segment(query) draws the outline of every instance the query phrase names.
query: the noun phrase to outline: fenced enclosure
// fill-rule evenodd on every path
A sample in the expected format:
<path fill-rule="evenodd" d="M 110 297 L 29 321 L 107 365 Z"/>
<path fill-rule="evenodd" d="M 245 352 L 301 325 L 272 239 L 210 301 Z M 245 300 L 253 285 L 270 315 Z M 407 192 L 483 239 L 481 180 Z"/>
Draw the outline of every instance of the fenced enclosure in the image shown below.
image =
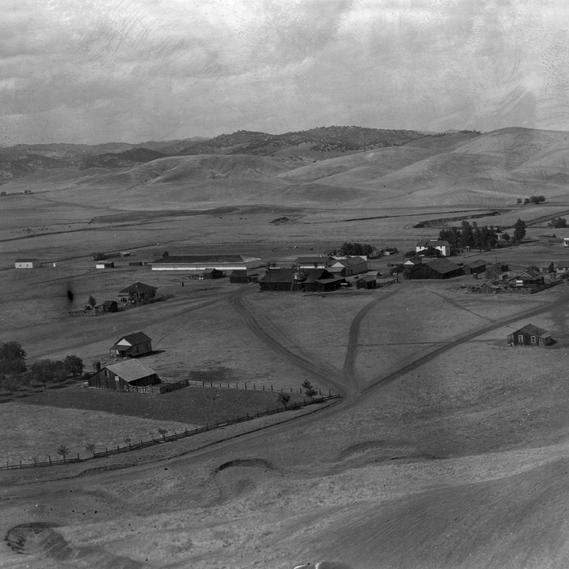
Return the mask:
<path fill-rule="evenodd" d="M 7 459 L 0 467 L 0 471 L 52 466 L 59 465 L 74 464 L 150 447 L 156 445 L 174 441 L 193 436 L 216 429 L 283 412 L 297 410 L 310 405 L 321 404 L 334 399 L 340 399 L 340 395 L 330 394 L 326 396 L 322 396 L 305 399 L 301 401 L 283 404 L 276 408 L 266 410 L 227 420 L 204 425 L 200 427 L 171 433 L 165 430 L 159 437 L 126 442 L 122 445 L 118 445 L 97 451 L 95 447 L 88 451 L 88 456 L 82 456 L 79 452 L 72 453 L 68 451 L 63 455 L 59 452 L 62 458 L 53 458 L 47 455 L 47 460 L 40 460 L 34 456 L 29 461 L 21 460 L 10 463 Z"/>

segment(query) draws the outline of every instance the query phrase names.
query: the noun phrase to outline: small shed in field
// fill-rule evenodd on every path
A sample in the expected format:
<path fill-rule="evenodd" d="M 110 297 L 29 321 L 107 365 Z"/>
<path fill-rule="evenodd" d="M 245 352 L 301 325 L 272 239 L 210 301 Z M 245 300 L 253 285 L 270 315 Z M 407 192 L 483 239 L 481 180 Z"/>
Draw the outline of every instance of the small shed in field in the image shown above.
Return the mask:
<path fill-rule="evenodd" d="M 161 382 L 156 372 L 151 368 L 143 364 L 137 360 L 126 360 L 118 363 L 106 366 L 91 376 L 88 380 L 88 385 L 92 387 L 103 388 L 121 391 L 127 391 L 132 387 L 141 387 L 158 384 Z"/>
<path fill-rule="evenodd" d="M 97 269 L 107 269 L 114 268 L 114 262 L 110 261 L 100 261 L 96 262 L 95 267 Z"/>
<path fill-rule="evenodd" d="M 39 263 L 37 259 L 25 258 L 21 258 L 19 259 L 15 259 L 14 265 L 16 269 L 31 269 L 35 268 L 39 266 Z"/>
<path fill-rule="evenodd" d="M 121 290 L 118 295 L 122 303 L 130 302 L 135 303 L 144 302 L 152 299 L 156 296 L 157 288 L 153 286 L 140 282 L 136 282 Z"/>
<path fill-rule="evenodd" d="M 151 353 L 152 352 L 151 339 L 144 332 L 138 332 L 121 337 L 112 347 L 111 354 L 121 357 L 135 357 Z"/>
<path fill-rule="evenodd" d="M 553 340 L 551 336 L 547 331 L 532 324 L 527 324 L 527 325 L 508 335 L 507 340 L 508 344 L 514 346 L 514 345 L 533 346 L 546 346 L 552 344 Z"/>

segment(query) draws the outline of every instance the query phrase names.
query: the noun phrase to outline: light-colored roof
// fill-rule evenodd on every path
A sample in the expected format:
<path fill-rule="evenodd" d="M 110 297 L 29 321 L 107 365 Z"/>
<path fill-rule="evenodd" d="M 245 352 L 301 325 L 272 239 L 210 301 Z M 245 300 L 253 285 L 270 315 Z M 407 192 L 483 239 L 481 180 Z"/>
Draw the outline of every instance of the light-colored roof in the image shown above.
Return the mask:
<path fill-rule="evenodd" d="M 146 366 L 136 359 L 130 359 L 118 363 L 105 366 L 109 371 L 125 380 L 125 381 L 130 382 L 147 377 L 156 373 L 152 368 Z"/>

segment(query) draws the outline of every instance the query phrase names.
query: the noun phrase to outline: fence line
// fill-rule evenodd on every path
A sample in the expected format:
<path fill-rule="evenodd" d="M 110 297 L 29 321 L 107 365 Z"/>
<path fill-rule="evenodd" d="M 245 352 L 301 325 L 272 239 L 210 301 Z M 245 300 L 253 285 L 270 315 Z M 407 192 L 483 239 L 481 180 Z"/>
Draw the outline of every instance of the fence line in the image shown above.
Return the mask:
<path fill-rule="evenodd" d="M 339 395 L 331 394 L 327 396 L 317 397 L 275 408 L 236 418 L 205 425 L 194 429 L 177 432 L 170 434 L 164 433 L 159 437 L 127 444 L 123 446 L 119 445 L 98 452 L 93 451 L 91 456 L 81 457 L 79 453 L 69 458 L 53 459 L 49 455 L 47 461 L 40 461 L 33 457 L 31 462 L 20 460 L 16 463 L 10 464 L 8 460 L 0 466 L 0 471 L 79 463 L 123 453 L 173 441 L 207 432 L 212 430 L 262 417 L 293 410 L 297 410 L 310 405 L 322 403 L 334 399 L 340 399 Z"/>

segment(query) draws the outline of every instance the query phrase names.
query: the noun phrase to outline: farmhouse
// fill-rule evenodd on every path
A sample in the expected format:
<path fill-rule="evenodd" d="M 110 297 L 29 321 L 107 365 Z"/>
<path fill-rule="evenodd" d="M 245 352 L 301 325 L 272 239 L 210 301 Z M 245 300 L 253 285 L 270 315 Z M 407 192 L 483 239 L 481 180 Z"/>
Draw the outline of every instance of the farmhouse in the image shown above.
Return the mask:
<path fill-rule="evenodd" d="M 127 391 L 132 387 L 140 387 L 158 384 L 160 383 L 160 379 L 154 370 L 146 366 L 137 360 L 127 360 L 106 366 L 88 378 L 88 386 L 93 387 L 122 391 Z"/>
<path fill-rule="evenodd" d="M 237 255 L 185 255 L 183 256 L 170 256 L 161 258 L 156 260 L 151 263 L 152 270 L 163 271 L 182 271 L 198 273 L 202 273 L 207 270 L 215 269 L 219 271 L 226 272 L 237 270 L 245 270 L 258 267 L 263 266 L 263 262 L 260 258 Z"/>
<path fill-rule="evenodd" d="M 323 269 L 327 267 L 328 261 L 328 257 L 324 256 L 299 256 L 295 262 L 296 266 L 300 269 Z"/>
<path fill-rule="evenodd" d="M 334 274 L 340 275 L 344 277 L 353 275 L 366 273 L 368 270 L 368 265 L 367 260 L 359 256 L 349 257 L 332 259 L 327 266 L 327 270 Z"/>
<path fill-rule="evenodd" d="M 137 303 L 147 301 L 152 299 L 156 296 L 157 288 L 153 286 L 140 282 L 136 282 L 131 285 L 121 290 L 118 295 L 122 303 L 132 302 L 130 303 Z"/>
<path fill-rule="evenodd" d="M 527 324 L 527 325 L 516 331 L 508 335 L 507 340 L 509 345 L 545 346 L 550 345 L 553 341 L 550 335 L 547 331 L 532 324 Z"/>
<path fill-rule="evenodd" d="M 259 281 L 261 291 L 329 291 L 338 289 L 345 280 L 344 278 L 336 277 L 331 273 L 324 269 L 313 269 L 299 270 L 291 268 L 270 269 Z"/>
<path fill-rule="evenodd" d="M 451 252 L 450 242 L 443 240 L 427 240 L 425 241 L 418 242 L 415 249 L 416 253 L 430 249 L 434 249 L 439 251 L 442 256 L 450 256 Z"/>
<path fill-rule="evenodd" d="M 39 266 L 39 261 L 38 263 L 37 259 L 33 259 L 27 258 L 29 259 L 19 258 L 21 259 L 16 259 L 14 263 L 16 269 L 31 269 L 35 268 Z"/>
<path fill-rule="evenodd" d="M 539 270 L 535 267 L 530 267 L 509 281 L 516 287 L 533 287 L 545 284 L 544 283 L 544 277 Z"/>
<path fill-rule="evenodd" d="M 408 270 L 407 275 L 409 279 L 444 279 L 456 277 L 464 274 L 463 268 L 448 260 L 443 258 L 437 258 L 428 263 L 417 264 Z"/>
<path fill-rule="evenodd" d="M 121 357 L 135 357 L 150 353 L 152 352 L 151 340 L 147 335 L 142 332 L 138 332 L 121 337 L 112 347 L 111 354 Z"/>

